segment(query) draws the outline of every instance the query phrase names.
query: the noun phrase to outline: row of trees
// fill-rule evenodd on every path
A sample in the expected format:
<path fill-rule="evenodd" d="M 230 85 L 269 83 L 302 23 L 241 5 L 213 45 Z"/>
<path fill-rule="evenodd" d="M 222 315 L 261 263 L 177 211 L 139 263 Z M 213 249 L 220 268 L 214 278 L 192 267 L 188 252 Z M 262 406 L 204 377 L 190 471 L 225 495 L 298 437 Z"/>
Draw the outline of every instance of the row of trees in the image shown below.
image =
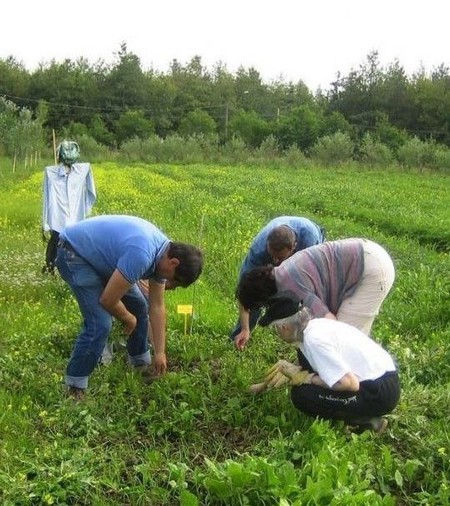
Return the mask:
<path fill-rule="evenodd" d="M 296 83 L 280 81 L 265 83 L 255 68 L 241 68 L 234 74 L 228 72 L 225 65 L 219 63 L 210 71 L 202 65 L 201 58 L 197 56 L 184 66 L 174 59 L 167 73 L 143 69 L 138 56 L 128 51 L 126 44 L 122 44 L 113 64 L 107 65 L 102 61 L 92 64 L 85 60 L 42 63 L 35 71 L 29 71 L 13 57 L 0 60 L 0 94 L 3 98 L 3 113 L 7 102 L 20 111 L 29 110 L 29 121 L 35 120 L 47 133 L 52 129 L 69 136 L 89 136 L 99 143 L 115 148 L 134 138 L 146 139 L 154 134 L 163 139 L 175 133 L 183 137 L 199 135 L 218 139 L 222 143 L 238 137 L 250 148 L 258 148 L 266 138 L 274 138 L 281 150 L 294 146 L 307 153 L 321 138 L 341 132 L 358 144 L 368 132 L 376 140 L 395 152 L 409 138 L 416 137 L 422 141 L 431 140 L 450 146 L 450 69 L 443 65 L 433 70 L 430 76 L 423 69 L 409 77 L 397 60 L 385 69 L 380 65 L 377 52 L 369 54 L 365 62 L 345 76 L 338 75 L 329 90 L 312 93 L 302 81 Z"/>

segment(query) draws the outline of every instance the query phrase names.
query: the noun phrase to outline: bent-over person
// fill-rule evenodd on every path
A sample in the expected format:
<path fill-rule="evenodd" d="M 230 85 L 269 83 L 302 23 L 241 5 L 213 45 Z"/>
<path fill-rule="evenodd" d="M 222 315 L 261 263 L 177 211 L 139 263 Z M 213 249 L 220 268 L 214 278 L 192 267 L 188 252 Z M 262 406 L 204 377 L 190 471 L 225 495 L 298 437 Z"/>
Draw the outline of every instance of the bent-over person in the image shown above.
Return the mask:
<path fill-rule="evenodd" d="M 164 297 L 165 288 L 189 287 L 202 273 L 203 255 L 199 249 L 189 244 L 170 241 L 155 225 L 136 216 L 106 215 L 89 218 L 66 228 L 61 232 L 56 263 L 61 276 L 69 285 L 77 300 L 84 320 L 81 331 L 77 338 L 66 372 L 66 385 L 75 397 L 82 397 L 87 386 L 89 377 L 98 363 L 111 330 L 113 317 L 123 323 L 125 333 L 128 337 L 126 345 L 131 366 L 147 368 L 151 361 L 148 339 L 149 321 L 153 340 L 153 371 L 155 375 L 164 374 L 167 368 L 166 349 L 166 313 Z M 146 298 L 137 284 L 141 279 L 148 280 L 148 298 Z"/>
<path fill-rule="evenodd" d="M 257 267 L 265 266 L 269 264 L 278 265 L 295 253 L 308 247 L 322 243 L 325 239 L 325 232 L 323 228 L 308 218 L 291 216 L 280 216 L 267 223 L 252 241 L 248 252 L 242 264 L 239 275 L 238 284 L 246 273 Z M 240 304 L 239 309 L 239 319 L 231 333 L 230 337 L 238 349 L 242 350 L 248 341 L 261 313 L 257 308 L 248 310 Z"/>
<path fill-rule="evenodd" d="M 240 281 L 237 291 L 237 296 L 241 305 L 248 310 L 259 308 L 267 304 L 269 298 L 279 291 L 291 290 L 311 311 L 313 317 L 336 319 L 354 326 L 369 336 L 373 322 L 393 284 L 395 276 L 395 269 L 391 258 L 383 247 L 370 240 L 357 238 L 325 242 L 297 252 L 278 266 L 267 266 L 254 269 L 244 275 Z"/>
<path fill-rule="evenodd" d="M 369 429 L 379 434 L 386 429 L 388 422 L 384 415 L 391 412 L 398 403 L 400 396 L 400 385 L 398 373 L 394 361 L 387 351 L 366 335 L 351 325 L 335 320 L 324 318 L 313 319 L 308 309 L 301 306 L 294 294 L 280 292 L 272 298 L 265 314 L 260 321 L 261 326 L 273 326 L 283 340 L 297 347 L 298 365 L 282 360 L 278 362 L 271 369 L 259 391 L 287 384 L 291 386 L 291 400 L 296 408 L 308 415 L 325 419 L 342 420 L 358 432 Z"/>

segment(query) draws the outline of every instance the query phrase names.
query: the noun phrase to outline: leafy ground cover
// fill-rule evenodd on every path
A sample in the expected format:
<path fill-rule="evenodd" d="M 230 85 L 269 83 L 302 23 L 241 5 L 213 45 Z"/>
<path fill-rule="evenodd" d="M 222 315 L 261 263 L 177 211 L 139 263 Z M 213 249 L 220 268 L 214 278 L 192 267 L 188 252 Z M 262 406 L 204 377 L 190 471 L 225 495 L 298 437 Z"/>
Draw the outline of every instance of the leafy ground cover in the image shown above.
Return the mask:
<path fill-rule="evenodd" d="M 154 221 L 174 239 L 201 244 L 206 254 L 206 272 L 194 287 L 168 294 L 170 373 L 148 386 L 128 368 L 120 346 L 112 365 L 99 368 L 92 376 L 87 401 L 76 404 L 63 397 L 63 372 L 80 323 L 76 303 L 60 278 L 40 274 L 45 249 L 40 240 L 41 172 L 5 181 L 0 191 L 0 435 L 0 501 L 6 505 L 44 504 L 229 505 L 373 505 L 450 504 L 450 453 L 448 419 L 450 400 L 450 269 L 448 256 L 450 239 L 450 179 L 447 175 L 352 169 L 269 169 L 238 167 L 151 165 L 121 166 L 107 162 L 93 167 L 99 195 L 95 213 L 131 213 Z M 286 390 L 253 399 L 246 392 L 247 385 L 259 379 L 266 367 L 281 357 L 292 357 L 294 352 L 266 331 L 257 330 L 243 353 L 236 352 L 227 337 L 237 315 L 233 294 L 239 266 L 253 236 L 269 218 L 283 214 L 309 216 L 325 226 L 329 239 L 357 236 L 372 238 L 385 246 L 393 256 L 397 271 L 396 284 L 374 326 L 374 337 L 385 345 L 399 362 L 403 389 L 401 402 L 390 418 L 389 430 L 379 439 L 370 434 L 346 435 L 339 424 L 307 418 L 292 407 Z M 184 320 L 176 312 L 176 305 L 193 303 L 195 312 L 190 334 L 184 335 Z M 116 328 L 113 339 L 120 341 L 120 328 Z"/>

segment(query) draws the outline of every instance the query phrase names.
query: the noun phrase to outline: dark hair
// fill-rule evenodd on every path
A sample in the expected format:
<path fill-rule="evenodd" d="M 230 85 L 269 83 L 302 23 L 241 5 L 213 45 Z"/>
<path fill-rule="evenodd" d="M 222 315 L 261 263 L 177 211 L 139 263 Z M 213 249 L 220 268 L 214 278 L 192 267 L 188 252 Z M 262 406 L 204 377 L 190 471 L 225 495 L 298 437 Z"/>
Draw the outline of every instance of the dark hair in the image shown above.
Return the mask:
<path fill-rule="evenodd" d="M 301 310 L 302 301 L 300 301 L 296 294 L 291 291 L 279 291 L 270 298 L 264 314 L 258 321 L 258 325 L 267 326 L 275 321 L 287 318 L 295 314 Z"/>
<path fill-rule="evenodd" d="M 267 243 L 274 251 L 279 252 L 287 248 L 292 249 L 296 242 L 296 236 L 293 230 L 289 226 L 285 225 L 279 225 L 270 231 L 267 238 Z"/>
<path fill-rule="evenodd" d="M 277 291 L 275 280 L 272 274 L 273 267 L 271 264 L 266 266 L 258 267 L 244 274 L 239 281 L 236 292 L 236 296 L 242 306 L 247 310 L 256 309 L 267 304 L 270 297 L 276 293 Z"/>
<path fill-rule="evenodd" d="M 202 271 L 203 265 L 203 252 L 198 248 L 189 244 L 178 242 L 171 242 L 169 247 L 168 254 L 168 258 L 176 258 L 179 260 L 179 264 L 176 268 L 175 273 L 175 281 L 182 287 L 187 287 L 197 280 Z"/>

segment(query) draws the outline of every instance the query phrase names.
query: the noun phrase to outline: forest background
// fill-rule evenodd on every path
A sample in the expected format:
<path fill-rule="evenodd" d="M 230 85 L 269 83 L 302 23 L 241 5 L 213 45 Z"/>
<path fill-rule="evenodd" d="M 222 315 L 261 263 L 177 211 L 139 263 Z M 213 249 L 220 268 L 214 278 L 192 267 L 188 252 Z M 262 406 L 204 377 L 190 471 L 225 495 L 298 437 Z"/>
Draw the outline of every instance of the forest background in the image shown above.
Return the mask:
<path fill-rule="evenodd" d="M 34 162 L 43 148 L 51 146 L 53 129 L 58 139 L 71 138 L 78 140 L 84 156 L 89 158 L 120 153 L 128 160 L 165 161 L 209 161 L 225 157 L 227 161 L 254 157 L 266 160 L 282 157 L 293 164 L 308 158 L 327 164 L 345 163 L 354 160 L 372 165 L 393 165 L 447 169 L 450 165 L 450 70 L 444 63 L 428 73 L 420 69 L 409 77 L 398 60 L 384 68 L 380 65 L 377 51 L 370 53 L 362 64 L 345 76 L 338 74 L 328 90 L 310 91 L 303 82 L 274 81 L 265 84 L 256 68 L 239 68 L 234 75 L 220 61 L 211 70 L 204 67 L 199 55 L 184 65 L 174 59 L 167 73 L 142 68 L 140 58 L 123 43 L 115 56 L 115 62 L 108 65 L 101 61 L 91 63 L 85 59 L 43 62 L 35 71 L 29 71 L 12 56 L 0 61 L 0 153 L 26 164 Z"/>

